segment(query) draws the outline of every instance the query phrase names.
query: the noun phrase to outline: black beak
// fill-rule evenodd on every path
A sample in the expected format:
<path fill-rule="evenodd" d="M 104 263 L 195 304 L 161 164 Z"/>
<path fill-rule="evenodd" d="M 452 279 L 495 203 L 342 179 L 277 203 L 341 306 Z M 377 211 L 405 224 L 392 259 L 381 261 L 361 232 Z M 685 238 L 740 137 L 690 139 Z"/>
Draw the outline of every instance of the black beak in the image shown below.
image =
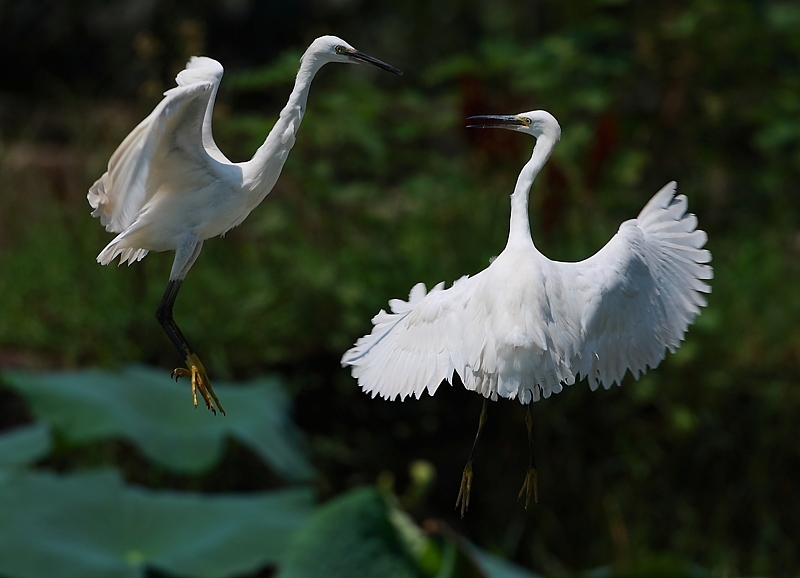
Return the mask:
<path fill-rule="evenodd" d="M 399 75 L 404 74 L 400 70 L 382 61 L 368 55 L 357 50 L 353 50 L 347 54 L 350 59 L 359 62 L 367 63 L 382 69 Z"/>
<path fill-rule="evenodd" d="M 481 115 L 477 116 L 471 116 L 466 119 L 469 123 L 466 128 L 498 128 L 518 131 L 526 129 L 528 124 L 518 116 L 512 115 Z M 471 124 L 477 121 L 488 121 L 484 124 Z"/>

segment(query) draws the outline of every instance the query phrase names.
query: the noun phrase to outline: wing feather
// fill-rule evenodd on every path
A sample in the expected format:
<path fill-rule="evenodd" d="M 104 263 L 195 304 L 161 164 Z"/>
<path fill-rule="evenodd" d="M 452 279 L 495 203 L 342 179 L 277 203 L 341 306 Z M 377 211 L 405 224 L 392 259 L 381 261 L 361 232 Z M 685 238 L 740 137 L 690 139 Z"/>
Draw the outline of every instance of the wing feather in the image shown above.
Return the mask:
<path fill-rule="evenodd" d="M 176 79 L 178 86 L 166 91 L 163 98 L 150 115 L 131 131 L 112 155 L 106 171 L 89 189 L 87 199 L 93 209 L 92 216 L 99 217 L 103 226 L 110 232 L 122 232 L 134 222 L 142 208 L 158 189 L 159 184 L 151 178 L 150 168 L 156 158 L 167 154 L 179 147 L 190 162 L 210 167 L 212 157 L 204 144 L 217 148 L 210 135 L 210 118 L 212 99 L 222 76 L 222 66 L 212 59 L 194 57 Z"/>
<path fill-rule="evenodd" d="M 391 314 L 381 310 L 373 319 L 373 331 L 357 340 L 354 346 L 344 354 L 341 361 L 343 366 L 352 366 L 352 372 L 366 392 L 389 399 L 414 395 L 418 399 L 426 389 L 432 395 L 443 381 L 452 381 L 454 372 L 462 363 L 462 337 L 460 333 L 461 324 L 457 319 L 462 313 L 474 278 L 463 277 L 446 290 L 441 282 L 428 291 L 423 283 L 416 284 L 410 292 L 408 301 L 394 299 L 390 301 Z"/>
<path fill-rule="evenodd" d="M 585 376 L 592 390 L 620 383 L 629 370 L 636 378 L 662 361 L 667 349 L 675 351 L 711 291 L 706 281 L 713 277 L 710 252 L 702 248 L 708 236 L 697 228 L 697 218 L 686 212 L 687 198 L 675 195 L 676 183 L 670 183 L 653 196 L 637 217 L 622 224 L 617 234 L 595 255 L 578 263 L 553 262 L 532 247 L 510 255 L 505 250 L 487 269 L 472 277 L 463 277 L 446 290 L 441 283 L 427 293 L 424 283 L 413 286 L 408 301 L 390 300 L 390 313 L 382 311 L 373 318 L 373 332 L 359 339 L 341 359 L 365 391 L 389 399 L 434 392 L 443 381 L 451 382 L 457 372 L 466 388 L 488 397 L 518 398 L 522 403 L 546 398 Z"/>
<path fill-rule="evenodd" d="M 710 292 L 710 286 L 704 281 L 713 278 L 713 269 L 707 264 L 711 259 L 710 252 L 702 248 L 708 238 L 704 231 L 696 230 L 697 220 L 694 215 L 686 214 L 687 202 L 684 195 L 675 196 L 676 185 L 673 181 L 661 189 L 646 205 L 636 219 L 623 223 L 618 232 L 601 251 L 585 261 L 573 264 L 559 264 L 567 284 L 577 276 L 591 279 L 591 283 L 585 286 L 582 302 L 587 304 L 583 312 L 582 328 L 586 342 L 582 355 L 573 357 L 572 363 L 594 389 L 599 383 L 607 388 L 614 383 L 619 383 L 629 370 L 636 378 L 650 368 L 656 367 L 665 356 L 666 349 L 673 351 L 679 346 L 689 326 L 706 303 L 705 294 Z"/>

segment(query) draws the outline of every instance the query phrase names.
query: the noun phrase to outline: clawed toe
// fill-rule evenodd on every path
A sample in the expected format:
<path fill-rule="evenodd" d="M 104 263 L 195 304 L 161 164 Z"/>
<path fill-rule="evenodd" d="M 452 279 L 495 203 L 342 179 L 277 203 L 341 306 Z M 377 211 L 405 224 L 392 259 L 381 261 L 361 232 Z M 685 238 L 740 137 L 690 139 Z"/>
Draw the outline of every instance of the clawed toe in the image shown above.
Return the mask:
<path fill-rule="evenodd" d="M 518 496 L 518 500 L 525 494 L 525 509 L 527 510 L 531 500 L 532 495 L 535 503 L 538 503 L 538 474 L 536 468 L 530 467 L 526 474 L 523 485 Z"/>
<path fill-rule="evenodd" d="M 196 408 L 198 404 L 197 397 L 198 390 L 208 409 L 216 415 L 217 407 L 224 416 L 225 412 L 214 392 L 204 367 L 196 355 L 192 354 L 187 359 L 187 368 L 182 367 L 176 368 L 172 371 L 171 376 L 177 381 L 182 377 L 189 377 L 191 386 L 193 403 Z"/>
<path fill-rule="evenodd" d="M 463 519 L 466 511 L 468 510 L 470 498 L 472 479 L 473 475 L 472 470 L 472 461 L 468 462 L 463 471 L 461 485 L 455 506 L 456 510 L 461 504 L 461 518 Z"/>
<path fill-rule="evenodd" d="M 178 382 L 181 377 L 190 377 L 192 372 L 186 368 L 180 367 L 174 369 L 171 374 L 171 378 Z"/>

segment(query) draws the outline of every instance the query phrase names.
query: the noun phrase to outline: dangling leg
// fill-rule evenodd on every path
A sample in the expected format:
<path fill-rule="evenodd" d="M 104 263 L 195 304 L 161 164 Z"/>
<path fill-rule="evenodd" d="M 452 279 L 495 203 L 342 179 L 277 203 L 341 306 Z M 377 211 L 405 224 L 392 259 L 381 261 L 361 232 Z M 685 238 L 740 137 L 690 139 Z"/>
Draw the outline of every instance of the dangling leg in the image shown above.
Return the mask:
<path fill-rule="evenodd" d="M 538 503 L 538 476 L 533 453 L 533 434 L 530 401 L 527 406 L 527 411 L 525 421 L 528 435 L 529 455 L 529 464 L 523 485 L 519 494 L 518 499 L 524 495 L 526 496 L 525 507 L 527 511 L 531 498 L 533 494 L 534 502 Z"/>
<path fill-rule="evenodd" d="M 197 407 L 197 392 L 199 391 L 208 408 L 216 415 L 215 405 L 224 416 L 225 412 L 214 392 L 204 366 L 183 335 L 173 317 L 173 306 L 182 283 L 183 278 L 196 259 L 202 247 L 202 242 L 193 242 L 177 251 L 170 279 L 157 311 L 156 316 L 163 329 L 181 355 L 183 354 L 187 367 L 173 369 L 172 376 L 177 380 L 181 377 L 189 377 L 192 390 L 193 404 Z"/>
<path fill-rule="evenodd" d="M 457 509 L 461 503 L 461 517 L 463 518 L 468 508 L 472 481 L 472 463 L 475 451 L 481 431 L 487 419 L 487 401 L 484 397 L 478 428 L 475 438 L 467 463 L 463 471 L 461 484 L 455 507 Z"/>

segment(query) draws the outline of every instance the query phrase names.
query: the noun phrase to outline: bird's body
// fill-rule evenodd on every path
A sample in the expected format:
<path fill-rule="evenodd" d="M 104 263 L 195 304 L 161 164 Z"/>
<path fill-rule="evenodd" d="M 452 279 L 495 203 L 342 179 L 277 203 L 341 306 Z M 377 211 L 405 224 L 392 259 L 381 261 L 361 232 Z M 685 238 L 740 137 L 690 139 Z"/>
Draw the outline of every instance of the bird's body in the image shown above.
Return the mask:
<path fill-rule="evenodd" d="M 705 280 L 712 278 L 711 254 L 703 248 L 707 238 L 692 214 L 686 214 L 686 196 L 675 196 L 676 183 L 667 184 L 647 203 L 636 219 L 624 222 L 615 236 L 598 253 L 583 261 L 572 263 L 551 261 L 536 249 L 529 230 L 528 201 L 531 185 L 561 136 L 556 118 L 541 110 L 512 116 L 473 117 L 511 124 L 481 125 L 527 132 L 538 138 L 530 160 L 522 170 L 511 198 L 511 218 L 507 246 L 487 268 L 472 277 L 463 277 L 446 290 L 441 283 L 428 292 L 422 283 L 412 288 L 408 301 L 390 300 L 390 313 L 381 310 L 373 319 L 373 331 L 363 337 L 341 358 L 365 392 L 391 399 L 434 393 L 443 380 L 452 383 L 457 373 L 465 387 L 489 398 L 517 398 L 523 405 L 547 397 L 586 377 L 592 389 L 619 384 L 628 370 L 636 377 L 659 364 L 668 349 L 674 352 L 706 300 L 703 294 L 711 291 Z M 471 478 L 471 457 L 462 480 L 463 511 L 468 501 Z M 523 491 L 535 494 L 533 458 Z"/>
<path fill-rule="evenodd" d="M 322 66 L 329 62 L 366 62 L 397 73 L 396 69 L 358 51 L 338 37 L 324 36 L 314 41 L 303 56 L 293 90 L 274 127 L 251 160 L 240 163 L 229 162 L 213 140 L 211 121 L 216 94 L 223 74 L 222 65 L 208 57 L 193 57 L 176 78 L 178 86 L 167 91 L 152 113 L 129 134 L 111 157 L 107 170 L 88 191 L 88 201 L 107 230 L 119 234 L 99 253 L 97 261 L 105 265 L 120 257 L 120 263 L 139 261 L 150 251 L 176 251 L 169 283 L 157 315 L 173 343 L 186 358 L 188 368 L 175 370 L 176 376 L 191 375 L 193 391 L 199 389 L 208 407 L 214 409 L 212 399 L 220 409 L 204 369 L 172 319 L 172 306 L 183 279 L 197 258 L 206 239 L 222 235 L 242 222 L 273 188 L 291 149 L 304 114 L 311 81 Z"/>
<path fill-rule="evenodd" d="M 698 295 L 683 296 L 675 286 L 659 287 L 659 282 L 669 282 L 670 267 L 658 252 L 659 231 L 644 219 L 668 215 L 664 209 L 673 200 L 674 183 L 661 190 L 638 219 L 625 222 L 603 251 L 580 263 L 553 262 L 540 253 L 531 241 L 510 243 L 488 268 L 472 277 L 463 277 L 446 290 L 441 283 L 427 294 L 422 283 L 412 290 L 408 302 L 392 301 L 393 314 L 379 313 L 373 336 L 387 334 L 379 340 L 360 342 L 344 359 L 367 392 L 387 398 L 419 396 L 427 389 L 432 395 L 442 381 L 451 381 L 454 370 L 467 388 L 488 397 L 518 398 L 524 404 L 557 392 L 585 376 L 593 388 L 619 383 L 628 369 L 636 376 L 663 360 L 666 348 L 676 349 L 690 320 L 704 302 Z M 389 370 L 381 355 L 397 360 L 397 371 Z M 698 249 L 688 246 L 682 251 L 692 253 Z"/>
<path fill-rule="evenodd" d="M 564 384 L 570 385 L 586 376 L 592 388 L 620 383 L 628 369 L 637 377 L 663 360 L 666 349 L 675 350 L 705 300 L 702 294 L 710 290 L 703 280 L 711 278 L 710 253 L 702 248 L 707 236 L 696 229 L 697 219 L 686 211 L 686 197 L 675 197 L 675 183 L 668 184 L 652 198 L 636 219 L 626 221 L 602 250 L 580 263 L 553 262 L 538 251 L 531 238 L 528 217 L 528 195 L 533 179 L 546 161 L 561 132 L 554 118 L 548 114 L 550 132 L 539 135 L 532 158 L 523 170 L 511 199 L 511 224 L 507 246 L 486 269 L 471 277 L 463 277 L 446 290 L 441 283 L 428 292 L 422 283 L 413 287 L 408 301 L 390 300 L 391 314 L 381 311 L 373 320 L 374 332 L 361 338 L 342 358 L 365 391 L 390 399 L 435 392 L 442 381 L 452 381 L 455 372 L 467 388 L 490 398 L 507 397 L 525 403 L 560 392 Z"/>

